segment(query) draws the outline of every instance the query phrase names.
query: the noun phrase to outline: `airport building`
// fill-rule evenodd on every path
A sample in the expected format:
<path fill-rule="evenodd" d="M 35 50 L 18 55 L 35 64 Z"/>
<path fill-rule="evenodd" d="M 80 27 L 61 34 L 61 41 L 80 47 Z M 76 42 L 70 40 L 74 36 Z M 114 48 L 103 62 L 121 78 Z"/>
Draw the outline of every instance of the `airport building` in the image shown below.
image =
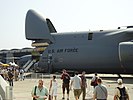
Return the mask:
<path fill-rule="evenodd" d="M 4 50 L 0 50 L 0 62 L 4 63 L 15 62 L 21 57 L 27 55 L 32 55 L 33 57 L 38 54 L 42 54 L 42 53 L 45 49 L 45 47 L 39 47 L 37 48 L 26 48 L 18 49 Z"/>

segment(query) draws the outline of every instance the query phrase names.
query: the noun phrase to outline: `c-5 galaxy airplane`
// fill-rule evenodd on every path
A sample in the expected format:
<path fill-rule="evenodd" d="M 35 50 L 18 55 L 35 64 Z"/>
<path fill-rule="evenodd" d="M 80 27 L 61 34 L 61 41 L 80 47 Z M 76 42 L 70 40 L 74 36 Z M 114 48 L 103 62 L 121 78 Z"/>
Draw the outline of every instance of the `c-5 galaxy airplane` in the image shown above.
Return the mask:
<path fill-rule="evenodd" d="M 27 13 L 26 17 L 25 30 L 26 39 L 31 40 L 35 43 L 47 43 L 48 45 L 46 49 L 44 51 L 36 67 L 45 72 L 50 72 L 50 73 L 64 69 L 71 70 L 81 71 L 85 71 L 89 73 L 95 73 L 93 72 L 102 73 L 106 73 L 125 74 L 132 74 L 133 72 L 133 41 L 132 43 L 133 35 L 133 26 L 126 26 L 124 29 L 120 27 L 114 30 L 109 30 L 103 31 L 105 30 L 94 31 L 74 32 L 61 33 L 57 33 L 57 32 L 50 19 L 46 18 L 46 19 L 41 16 L 33 10 L 29 10 Z"/>

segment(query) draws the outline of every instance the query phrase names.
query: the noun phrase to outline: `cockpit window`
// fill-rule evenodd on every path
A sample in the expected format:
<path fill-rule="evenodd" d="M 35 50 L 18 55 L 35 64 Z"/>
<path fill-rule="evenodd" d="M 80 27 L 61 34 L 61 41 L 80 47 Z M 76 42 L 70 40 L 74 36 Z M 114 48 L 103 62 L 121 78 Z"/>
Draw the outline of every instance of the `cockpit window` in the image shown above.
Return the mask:
<path fill-rule="evenodd" d="M 88 40 L 92 40 L 93 36 L 93 33 L 88 33 Z"/>

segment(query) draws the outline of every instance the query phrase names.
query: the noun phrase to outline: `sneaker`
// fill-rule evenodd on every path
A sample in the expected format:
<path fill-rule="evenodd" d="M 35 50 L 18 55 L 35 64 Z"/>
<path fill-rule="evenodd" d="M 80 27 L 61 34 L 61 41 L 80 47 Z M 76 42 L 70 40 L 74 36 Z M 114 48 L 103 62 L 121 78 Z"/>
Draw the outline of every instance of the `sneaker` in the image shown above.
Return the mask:
<path fill-rule="evenodd" d="M 69 98 L 66 99 L 69 100 Z"/>
<path fill-rule="evenodd" d="M 66 99 L 64 98 L 63 96 L 62 100 Z"/>

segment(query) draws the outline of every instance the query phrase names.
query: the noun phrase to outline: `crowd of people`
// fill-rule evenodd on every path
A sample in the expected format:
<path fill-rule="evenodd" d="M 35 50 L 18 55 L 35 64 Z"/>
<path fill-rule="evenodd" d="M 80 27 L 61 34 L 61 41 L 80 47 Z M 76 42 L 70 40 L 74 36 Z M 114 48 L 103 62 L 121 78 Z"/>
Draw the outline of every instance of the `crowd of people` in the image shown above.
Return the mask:
<path fill-rule="evenodd" d="M 83 71 L 81 75 L 78 75 L 78 71 L 77 73 L 76 71 L 74 77 L 70 77 L 70 76 L 65 69 L 62 72 L 61 76 L 62 84 L 62 100 L 65 100 L 65 93 L 67 93 L 67 95 L 66 100 L 70 100 L 69 95 L 70 89 L 71 91 L 73 86 L 73 91 L 75 99 L 75 100 L 79 100 L 81 93 L 82 95 L 82 100 L 85 100 L 86 95 L 87 83 L 86 77 L 85 75 L 85 71 Z M 44 84 L 43 80 L 39 80 L 38 83 L 38 85 L 33 88 L 31 93 L 33 98 L 33 100 L 47 100 L 45 99 L 52 100 L 59 100 L 57 99 L 58 89 L 57 91 L 58 85 L 58 81 L 56 79 L 56 75 L 53 75 L 52 79 L 50 80 L 49 89 L 49 90 L 42 84 Z M 0 73 L 3 78 L 7 81 L 8 81 L 10 86 L 13 86 L 13 81 L 24 80 L 24 70 L 17 67 L 10 66 L 6 68 L 2 67 L 0 67 Z M 108 96 L 108 90 L 106 86 L 107 85 L 104 85 L 101 78 L 95 73 L 96 74 L 92 77 L 90 85 L 94 87 L 93 96 L 93 100 L 107 100 Z M 116 86 L 114 93 L 114 100 L 129 100 L 128 90 L 126 86 L 123 85 L 123 80 L 121 79 L 119 79 L 117 80 L 118 86 Z"/>
<path fill-rule="evenodd" d="M 70 77 L 70 76 L 65 69 L 64 69 L 61 75 L 62 83 L 62 100 L 68 100 L 70 100 L 69 95 L 69 91 L 72 90 L 72 86 L 73 87 L 73 91 L 75 99 L 75 100 L 79 100 L 81 93 L 82 95 L 82 100 L 85 100 L 86 95 L 87 83 L 85 75 L 85 71 L 83 71 L 81 75 L 78 75 L 78 72 L 75 72 L 75 76 L 71 78 Z M 43 85 L 43 81 L 41 80 L 38 81 L 38 86 L 35 86 L 32 91 L 31 93 L 33 98 L 33 100 L 59 100 L 57 99 L 57 95 L 58 89 L 57 91 L 58 85 L 58 81 L 57 83 L 56 77 L 54 74 L 52 78 L 50 81 L 49 92 L 48 89 L 44 86 Z M 104 85 L 101 78 L 96 74 L 95 74 L 91 81 L 91 83 L 90 85 L 94 87 L 93 96 L 92 100 L 107 100 L 108 96 L 108 90 L 106 86 L 107 85 Z M 116 86 L 114 93 L 114 100 L 129 100 L 129 96 L 128 94 L 127 87 L 123 85 L 123 83 L 122 79 L 119 79 L 117 80 L 118 86 Z M 67 95 L 66 99 L 65 98 L 65 92 L 66 90 Z"/>
<path fill-rule="evenodd" d="M 24 70 L 23 69 L 18 67 L 19 66 L 10 66 L 6 67 L 0 67 L 0 75 L 7 81 L 8 81 L 10 86 L 13 86 L 13 81 L 15 81 L 22 80 L 20 81 L 24 80 Z"/>
<path fill-rule="evenodd" d="M 87 84 L 87 80 L 85 75 L 85 71 L 83 71 L 81 75 L 78 75 L 78 71 L 77 73 L 76 71 L 74 77 L 70 77 L 70 76 L 65 69 L 62 72 L 61 76 L 62 84 L 62 100 L 70 100 L 69 95 L 70 89 L 71 91 L 73 87 L 73 91 L 75 99 L 75 100 L 79 100 L 81 93 L 82 95 L 82 100 L 85 100 L 86 94 Z M 44 84 L 43 80 L 39 80 L 37 86 L 33 87 L 31 94 L 32 94 L 33 100 L 47 100 L 45 99 L 52 100 L 58 100 L 57 98 L 58 86 L 58 82 L 56 79 L 56 75 L 53 75 L 52 79 L 51 80 L 50 79 L 49 90 L 44 85 Z M 20 81 L 24 80 L 24 70 L 21 68 L 14 66 L 9 66 L 7 67 L 0 67 L 0 75 L 7 81 L 8 81 L 10 86 L 13 86 L 13 81 L 17 81 L 20 80 Z M 91 80 L 91 81 L 90 85 L 94 87 L 93 96 L 93 100 L 107 100 L 108 96 L 108 90 L 106 86 L 107 85 L 104 85 L 101 78 L 95 73 Z M 128 90 L 126 86 L 123 85 L 123 80 L 121 79 L 119 79 L 117 80 L 118 86 L 116 86 L 114 93 L 114 100 L 129 100 Z M 66 92 L 67 96 L 65 98 L 65 94 Z"/>

